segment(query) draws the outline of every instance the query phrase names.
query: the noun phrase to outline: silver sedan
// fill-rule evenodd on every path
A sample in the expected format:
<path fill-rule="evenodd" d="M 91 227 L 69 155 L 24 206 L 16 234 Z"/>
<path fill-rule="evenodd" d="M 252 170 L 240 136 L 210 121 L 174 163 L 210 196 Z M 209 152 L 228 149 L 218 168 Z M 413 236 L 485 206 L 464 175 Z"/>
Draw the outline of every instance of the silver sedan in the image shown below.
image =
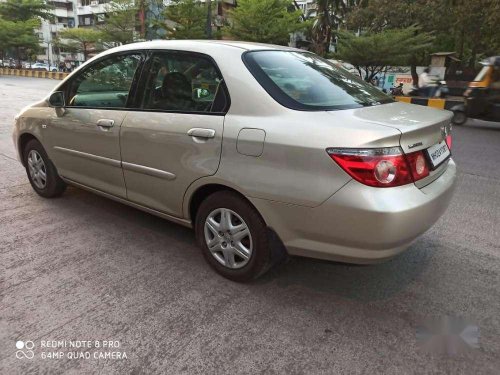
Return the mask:
<path fill-rule="evenodd" d="M 450 112 L 397 102 L 346 71 L 311 53 L 286 47 L 229 41 L 154 41 L 121 46 L 96 56 L 67 77 L 48 97 L 23 110 L 16 118 L 14 141 L 32 187 L 39 195 L 49 198 L 60 196 L 68 184 L 89 190 L 194 229 L 197 240 L 208 263 L 223 276 L 238 281 L 250 280 L 260 275 L 285 254 L 356 263 L 372 263 L 391 258 L 405 249 L 440 217 L 450 202 L 457 169 L 451 157 Z"/>

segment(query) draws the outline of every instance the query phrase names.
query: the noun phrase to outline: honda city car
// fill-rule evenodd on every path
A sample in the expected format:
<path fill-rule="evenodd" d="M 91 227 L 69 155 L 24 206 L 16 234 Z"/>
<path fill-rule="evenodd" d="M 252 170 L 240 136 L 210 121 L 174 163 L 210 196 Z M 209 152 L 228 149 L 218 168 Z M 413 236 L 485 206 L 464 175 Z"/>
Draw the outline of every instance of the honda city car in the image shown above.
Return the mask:
<path fill-rule="evenodd" d="M 277 248 L 289 254 L 359 264 L 380 262 L 399 254 L 437 221 L 450 203 L 457 169 L 451 157 L 451 112 L 397 102 L 374 87 L 330 62 L 310 52 L 281 46 L 229 41 L 179 41 L 138 42 L 110 49 L 89 60 L 66 78 L 44 99 L 26 108 L 17 116 L 13 136 L 20 160 L 36 193 L 47 198 L 61 196 L 68 184 L 83 188 L 194 229 L 196 238 L 207 261 L 218 272 L 231 280 L 246 281 L 261 275 L 274 263 Z"/>

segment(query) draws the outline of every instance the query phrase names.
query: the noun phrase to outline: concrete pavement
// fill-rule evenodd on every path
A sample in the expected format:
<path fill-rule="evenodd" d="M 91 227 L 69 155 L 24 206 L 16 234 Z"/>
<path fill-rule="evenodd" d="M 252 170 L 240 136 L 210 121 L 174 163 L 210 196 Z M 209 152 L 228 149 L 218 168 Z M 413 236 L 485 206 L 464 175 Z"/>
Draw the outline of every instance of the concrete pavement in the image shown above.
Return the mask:
<path fill-rule="evenodd" d="M 205 264 L 191 231 L 153 216 L 72 187 L 60 199 L 44 200 L 32 191 L 21 165 L 16 161 L 10 134 L 14 115 L 24 106 L 43 97 L 58 82 L 41 79 L 0 76 L 0 295 L 0 374 L 153 373 L 263 373 L 290 374 L 321 373 L 412 374 L 431 373 L 454 374 L 498 374 L 500 357 L 500 125 L 472 121 L 464 127 L 455 127 L 453 152 L 460 171 L 457 189 L 450 208 L 439 222 L 402 255 L 384 264 L 373 266 L 355 266 L 297 258 L 275 269 L 254 283 L 242 285 L 230 282 L 218 276 Z M 458 356 L 431 355 L 418 351 L 416 329 L 427 317 L 466 316 L 480 328 L 480 348 Z M 67 352 L 81 349 L 41 348 L 42 341 L 70 341 L 79 340 L 118 341 L 117 351 L 126 352 L 127 359 L 99 358 L 67 359 Z M 16 358 L 18 340 L 35 342 L 35 358 Z M 64 358 L 41 358 L 41 352 L 61 352 Z"/>

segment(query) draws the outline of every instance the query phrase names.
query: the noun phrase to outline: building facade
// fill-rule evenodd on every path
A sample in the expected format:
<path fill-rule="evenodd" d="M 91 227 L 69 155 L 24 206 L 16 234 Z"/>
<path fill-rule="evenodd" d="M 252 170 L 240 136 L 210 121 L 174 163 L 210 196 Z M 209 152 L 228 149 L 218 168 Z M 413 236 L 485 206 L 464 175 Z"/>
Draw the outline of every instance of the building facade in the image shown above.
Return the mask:
<path fill-rule="evenodd" d="M 37 60 L 56 65 L 61 61 L 74 58 L 71 54 L 60 50 L 54 46 L 54 42 L 57 38 L 58 33 L 63 29 L 77 27 L 76 4 L 76 0 L 59 0 L 55 1 L 48 1 L 54 8 L 52 11 L 54 17 L 53 21 L 42 20 L 40 28 L 37 32 L 40 40 L 41 53 L 37 56 Z"/>
<path fill-rule="evenodd" d="M 82 27 L 94 27 L 105 21 L 105 15 L 107 12 L 107 4 L 111 0 L 60 0 L 52 1 L 50 0 L 46 2 L 53 6 L 52 12 L 55 20 L 51 21 L 42 20 L 41 27 L 37 30 L 40 41 L 41 51 L 36 60 L 56 65 L 62 62 L 68 62 L 77 63 L 83 61 L 83 56 L 79 54 L 70 53 L 58 48 L 54 41 L 57 40 L 59 32 L 67 28 Z"/>

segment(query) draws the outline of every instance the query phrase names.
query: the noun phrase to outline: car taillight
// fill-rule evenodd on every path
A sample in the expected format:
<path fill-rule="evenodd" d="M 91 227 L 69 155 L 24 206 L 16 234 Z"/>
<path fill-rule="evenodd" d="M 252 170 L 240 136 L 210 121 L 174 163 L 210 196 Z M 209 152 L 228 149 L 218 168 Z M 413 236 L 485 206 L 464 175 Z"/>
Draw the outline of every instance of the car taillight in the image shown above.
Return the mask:
<path fill-rule="evenodd" d="M 429 169 L 427 165 L 427 162 L 424 155 L 422 151 L 418 151 L 413 153 L 407 154 L 406 155 L 414 181 L 417 181 L 429 175 Z"/>
<path fill-rule="evenodd" d="M 450 134 L 448 134 L 445 139 L 447 145 L 450 151 L 451 151 L 452 145 L 452 135 Z"/>
<path fill-rule="evenodd" d="M 404 155 L 399 147 L 392 147 L 390 148 L 368 149 L 354 149 L 328 148 L 326 151 L 333 160 L 352 177 L 358 181 L 366 185 L 376 187 L 392 187 L 399 186 L 411 183 L 429 175 L 429 171 L 426 160 L 422 151 L 419 151 L 409 154 Z"/>

